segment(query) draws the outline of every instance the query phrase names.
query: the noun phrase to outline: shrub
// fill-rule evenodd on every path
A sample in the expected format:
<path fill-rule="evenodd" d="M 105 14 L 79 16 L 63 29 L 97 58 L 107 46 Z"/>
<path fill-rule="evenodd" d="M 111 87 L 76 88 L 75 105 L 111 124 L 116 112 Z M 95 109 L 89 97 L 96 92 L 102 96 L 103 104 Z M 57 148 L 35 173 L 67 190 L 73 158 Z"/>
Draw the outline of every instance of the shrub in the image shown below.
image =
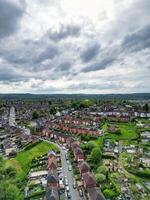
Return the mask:
<path fill-rule="evenodd" d="M 105 189 L 103 192 L 106 198 L 110 198 L 111 199 L 117 195 L 113 192 L 113 191 L 109 189 Z"/>
<path fill-rule="evenodd" d="M 108 173 L 108 168 L 107 167 L 103 165 L 103 166 L 98 167 L 97 172 L 97 173 L 101 173 L 105 175 Z"/>
<path fill-rule="evenodd" d="M 98 173 L 95 175 L 96 179 L 96 180 L 98 184 L 102 183 L 106 180 L 106 176 L 104 174 Z"/>

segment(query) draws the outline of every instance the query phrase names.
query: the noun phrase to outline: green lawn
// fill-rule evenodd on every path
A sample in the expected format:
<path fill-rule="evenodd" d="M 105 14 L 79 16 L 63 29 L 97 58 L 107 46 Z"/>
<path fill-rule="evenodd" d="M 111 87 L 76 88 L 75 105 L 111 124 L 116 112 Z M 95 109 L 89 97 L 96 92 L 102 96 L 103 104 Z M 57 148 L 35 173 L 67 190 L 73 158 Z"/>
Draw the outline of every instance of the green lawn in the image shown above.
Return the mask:
<path fill-rule="evenodd" d="M 131 122 L 127 123 L 120 123 L 116 122 L 116 124 L 114 121 L 114 124 L 118 126 L 121 131 L 121 134 L 108 133 L 106 130 L 107 130 L 107 125 L 106 123 L 103 127 L 103 131 L 104 130 L 106 134 L 105 135 L 106 138 L 121 140 L 135 139 L 137 137 L 137 133 L 135 124 Z"/>
<path fill-rule="evenodd" d="M 26 176 L 30 169 L 30 164 L 33 158 L 37 157 L 46 153 L 50 150 L 52 149 L 54 150 L 58 150 L 56 146 L 52 144 L 47 143 L 42 141 L 43 142 L 39 143 L 35 146 L 28 150 L 24 150 L 24 151 L 18 153 L 16 157 L 6 161 L 6 165 L 15 167 L 17 172 L 17 177 L 19 180 L 23 180 L 27 177 Z"/>

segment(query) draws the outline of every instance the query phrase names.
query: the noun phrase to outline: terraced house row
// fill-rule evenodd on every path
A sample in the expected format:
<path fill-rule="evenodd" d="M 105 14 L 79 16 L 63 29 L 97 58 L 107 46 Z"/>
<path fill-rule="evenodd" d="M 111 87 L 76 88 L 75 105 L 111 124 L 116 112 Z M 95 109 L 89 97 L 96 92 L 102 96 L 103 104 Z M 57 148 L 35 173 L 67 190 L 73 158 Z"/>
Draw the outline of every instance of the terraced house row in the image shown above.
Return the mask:
<path fill-rule="evenodd" d="M 59 198 L 59 187 L 57 173 L 57 159 L 56 155 L 54 151 L 49 151 L 48 156 L 48 174 L 47 179 L 46 196 L 46 200 L 58 200 Z"/>
<path fill-rule="evenodd" d="M 86 192 L 87 199 L 90 200 L 105 200 L 105 198 L 101 192 L 100 193 L 100 188 L 97 187 L 97 183 L 93 173 L 92 172 L 89 165 L 88 164 L 85 160 L 85 157 L 83 152 L 81 148 L 80 147 L 79 141 L 78 141 L 71 137 L 64 136 L 58 133 L 53 133 L 47 129 L 46 128 L 43 132 L 43 136 L 49 137 L 55 139 L 56 142 L 60 142 L 65 143 L 68 148 L 72 151 L 74 156 L 74 160 L 76 163 L 80 173 L 82 186 L 83 186 Z"/>

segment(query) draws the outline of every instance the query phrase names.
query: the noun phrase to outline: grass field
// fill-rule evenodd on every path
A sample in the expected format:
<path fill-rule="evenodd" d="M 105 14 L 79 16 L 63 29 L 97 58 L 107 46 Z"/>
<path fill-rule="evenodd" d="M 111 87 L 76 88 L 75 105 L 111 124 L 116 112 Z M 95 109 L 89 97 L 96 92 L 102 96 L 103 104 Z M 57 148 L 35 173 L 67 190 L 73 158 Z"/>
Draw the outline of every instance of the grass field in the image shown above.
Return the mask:
<path fill-rule="evenodd" d="M 104 124 L 103 129 L 104 130 L 106 134 L 105 133 L 105 138 L 109 138 L 113 139 L 122 140 L 135 139 L 137 137 L 137 133 L 135 124 L 131 122 L 125 123 L 119 123 L 115 122 L 117 123 L 114 122 L 114 124 L 118 126 L 121 132 L 121 134 L 108 133 L 107 130 L 107 124 Z"/>
<path fill-rule="evenodd" d="M 52 144 L 50 144 L 46 142 L 41 141 L 43 142 L 39 143 L 35 146 L 28 150 L 24 150 L 24 151 L 18 153 L 16 157 L 6 161 L 6 165 L 15 167 L 15 168 L 17 172 L 17 177 L 19 180 L 23 180 L 27 177 L 26 176 L 30 169 L 30 164 L 33 158 L 37 157 L 46 153 L 50 150 L 59 150 Z"/>

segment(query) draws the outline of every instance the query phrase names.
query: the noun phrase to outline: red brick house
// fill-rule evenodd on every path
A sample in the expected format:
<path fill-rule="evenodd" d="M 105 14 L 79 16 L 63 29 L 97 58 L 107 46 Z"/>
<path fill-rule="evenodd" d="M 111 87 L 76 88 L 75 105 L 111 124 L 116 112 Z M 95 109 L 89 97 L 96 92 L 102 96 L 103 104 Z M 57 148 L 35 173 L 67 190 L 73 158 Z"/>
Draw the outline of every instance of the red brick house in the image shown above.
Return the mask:
<path fill-rule="evenodd" d="M 91 200 L 107 200 L 105 198 L 99 189 L 95 187 L 91 187 L 93 188 L 89 188 L 87 189 L 88 195 L 88 199 Z"/>
<path fill-rule="evenodd" d="M 58 188 L 58 180 L 54 174 L 50 173 L 48 173 L 47 180 L 47 187 L 52 188 Z"/>
<path fill-rule="evenodd" d="M 79 162 L 84 161 L 84 155 L 82 150 L 78 147 L 76 147 L 73 152 L 74 154 L 75 160 Z"/>
<path fill-rule="evenodd" d="M 86 189 L 89 188 L 96 187 L 96 183 L 97 184 L 94 176 L 89 172 L 85 173 L 82 175 L 83 184 Z"/>
<path fill-rule="evenodd" d="M 79 170 L 81 175 L 90 171 L 90 167 L 89 166 L 86 162 L 82 162 L 79 166 Z"/>
<path fill-rule="evenodd" d="M 48 170 L 57 170 L 57 163 L 56 158 L 52 158 L 48 159 Z"/>

